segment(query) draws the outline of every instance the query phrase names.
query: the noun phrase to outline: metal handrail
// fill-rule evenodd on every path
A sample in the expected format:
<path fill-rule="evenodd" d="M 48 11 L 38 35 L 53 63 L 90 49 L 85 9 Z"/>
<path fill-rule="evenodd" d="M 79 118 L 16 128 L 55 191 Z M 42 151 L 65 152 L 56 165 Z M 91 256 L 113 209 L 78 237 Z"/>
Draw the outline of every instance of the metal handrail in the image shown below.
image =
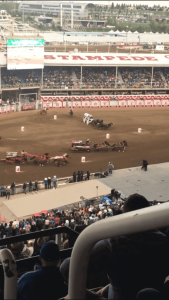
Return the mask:
<path fill-rule="evenodd" d="M 79 236 L 75 244 L 73 249 L 70 263 L 69 278 L 69 282 L 68 295 L 67 299 L 86 299 L 86 284 L 88 263 L 91 252 L 94 245 L 99 241 L 110 237 L 113 238 L 118 237 L 122 235 L 128 235 L 137 233 L 161 228 L 169 226 L 169 203 L 163 204 L 123 214 L 119 216 L 113 217 L 108 218 L 95 223 L 86 228 Z"/>
<path fill-rule="evenodd" d="M 1 239 L 0 242 L 0 246 L 16 243 L 18 242 L 30 240 L 42 237 L 55 235 L 57 234 L 66 233 L 73 237 L 76 241 L 77 236 L 78 238 L 79 233 L 65 226 L 61 226 L 51 229 L 49 229 L 38 231 L 31 233 L 23 234 L 6 238 Z"/>

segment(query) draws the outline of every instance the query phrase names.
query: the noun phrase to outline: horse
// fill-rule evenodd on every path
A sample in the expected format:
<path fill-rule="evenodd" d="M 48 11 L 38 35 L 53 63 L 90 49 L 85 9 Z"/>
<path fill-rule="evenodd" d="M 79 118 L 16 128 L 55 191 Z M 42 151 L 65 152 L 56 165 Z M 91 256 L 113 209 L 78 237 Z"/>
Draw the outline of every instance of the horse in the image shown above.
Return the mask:
<path fill-rule="evenodd" d="M 93 146 L 95 150 L 106 149 L 108 149 L 108 147 L 105 142 L 98 144 L 94 144 Z"/>
<path fill-rule="evenodd" d="M 112 151 L 114 150 L 118 150 L 120 153 L 121 149 L 124 153 L 126 147 L 128 146 L 127 142 L 126 141 L 122 141 L 122 142 L 115 144 L 111 145 Z"/>
<path fill-rule="evenodd" d="M 66 153 L 61 156 L 57 156 L 51 157 L 48 159 L 53 160 L 53 163 L 58 166 L 61 166 L 63 164 L 64 165 L 68 165 L 69 164 L 68 159 L 71 157 Z"/>
<path fill-rule="evenodd" d="M 103 123 L 99 123 L 97 124 L 98 128 L 99 129 L 101 129 L 105 130 L 112 126 L 113 124 L 114 123 L 109 123 L 107 124 Z"/>
<path fill-rule="evenodd" d="M 97 119 L 95 120 L 94 120 L 90 123 L 93 125 L 102 124 L 103 122 L 103 120 Z"/>
<path fill-rule="evenodd" d="M 70 108 L 69 115 L 72 116 L 73 116 L 73 112 Z"/>
<path fill-rule="evenodd" d="M 39 111 L 39 114 L 42 115 L 47 114 L 47 108 L 46 110 L 44 109 L 43 109 Z"/>

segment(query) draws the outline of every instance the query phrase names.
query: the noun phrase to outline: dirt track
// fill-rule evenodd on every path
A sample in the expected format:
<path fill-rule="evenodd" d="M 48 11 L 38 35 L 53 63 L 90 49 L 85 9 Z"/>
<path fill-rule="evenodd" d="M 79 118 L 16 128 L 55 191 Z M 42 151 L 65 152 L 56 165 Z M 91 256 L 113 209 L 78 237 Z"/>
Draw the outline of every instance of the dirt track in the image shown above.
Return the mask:
<path fill-rule="evenodd" d="M 47 115 L 41 116 L 35 111 L 23 112 L 0 116 L 0 136 L 2 136 L 2 140 L 0 140 L 0 159 L 5 158 L 6 151 L 17 151 L 20 153 L 22 149 L 30 153 L 41 155 L 48 151 L 51 155 L 61 155 L 66 152 L 70 154 L 71 158 L 68 166 L 57 167 L 51 164 L 42 167 L 31 165 L 21 166 L 21 173 L 15 173 L 15 167 L 4 163 L 0 163 L 0 182 L 5 184 L 14 182 L 20 183 L 31 180 L 43 180 L 44 177 L 56 175 L 58 177 L 70 176 L 72 172 L 80 170 L 94 172 L 106 169 L 109 161 L 113 163 L 116 169 L 138 166 L 141 165 L 142 159 L 147 159 L 150 164 L 160 163 L 168 161 L 169 157 L 168 148 L 169 150 L 169 108 L 129 108 L 125 109 L 121 108 L 106 109 L 75 109 L 73 118 L 69 117 L 67 109 L 61 110 L 50 110 Z M 126 152 L 116 152 L 108 151 L 85 153 L 71 153 L 70 148 L 72 139 L 81 139 L 84 141 L 88 138 L 94 143 L 103 142 L 106 138 L 106 133 L 110 133 L 109 143 L 118 142 L 125 140 L 128 142 L 128 147 Z M 114 126 L 108 131 L 95 130 L 92 126 L 83 124 L 82 119 L 84 112 L 91 112 L 94 118 L 102 119 L 108 123 L 113 122 Z M 140 134 L 136 133 L 139 127 L 146 129 Z M 86 156 L 86 163 L 81 163 L 81 156 Z M 21 126 L 25 126 L 25 131 L 21 133 Z M 54 114 L 57 114 L 58 119 L 54 120 Z"/>

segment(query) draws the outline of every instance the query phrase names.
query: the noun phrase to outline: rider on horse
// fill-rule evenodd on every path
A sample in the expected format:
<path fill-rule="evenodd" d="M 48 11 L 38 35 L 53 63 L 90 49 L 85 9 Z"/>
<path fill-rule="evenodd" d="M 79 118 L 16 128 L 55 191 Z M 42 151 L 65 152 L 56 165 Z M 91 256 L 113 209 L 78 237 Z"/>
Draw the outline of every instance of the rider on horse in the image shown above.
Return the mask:
<path fill-rule="evenodd" d="M 73 112 L 72 109 L 70 109 L 69 114 L 71 116 L 73 116 Z"/>

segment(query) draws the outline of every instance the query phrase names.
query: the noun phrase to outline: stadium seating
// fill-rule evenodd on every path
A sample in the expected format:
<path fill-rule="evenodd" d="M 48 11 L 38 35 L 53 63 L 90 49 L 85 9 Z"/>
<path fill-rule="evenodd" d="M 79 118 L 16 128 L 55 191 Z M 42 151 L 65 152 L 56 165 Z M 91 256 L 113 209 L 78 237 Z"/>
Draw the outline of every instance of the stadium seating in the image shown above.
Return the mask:
<path fill-rule="evenodd" d="M 46 89 L 53 88 L 60 89 L 64 89 L 65 87 L 70 88 L 72 88 L 74 85 L 74 81 L 72 73 L 72 68 L 70 67 L 46 67 L 44 68 L 43 77 L 43 87 Z"/>
<path fill-rule="evenodd" d="M 10 88 L 21 87 L 28 86 L 26 87 L 36 86 L 40 86 L 41 78 L 41 71 L 39 70 L 29 71 L 31 70 L 14 70 L 10 71 L 5 68 L 2 68 L 2 76 L 1 74 L 2 80 L 2 88 Z"/>

